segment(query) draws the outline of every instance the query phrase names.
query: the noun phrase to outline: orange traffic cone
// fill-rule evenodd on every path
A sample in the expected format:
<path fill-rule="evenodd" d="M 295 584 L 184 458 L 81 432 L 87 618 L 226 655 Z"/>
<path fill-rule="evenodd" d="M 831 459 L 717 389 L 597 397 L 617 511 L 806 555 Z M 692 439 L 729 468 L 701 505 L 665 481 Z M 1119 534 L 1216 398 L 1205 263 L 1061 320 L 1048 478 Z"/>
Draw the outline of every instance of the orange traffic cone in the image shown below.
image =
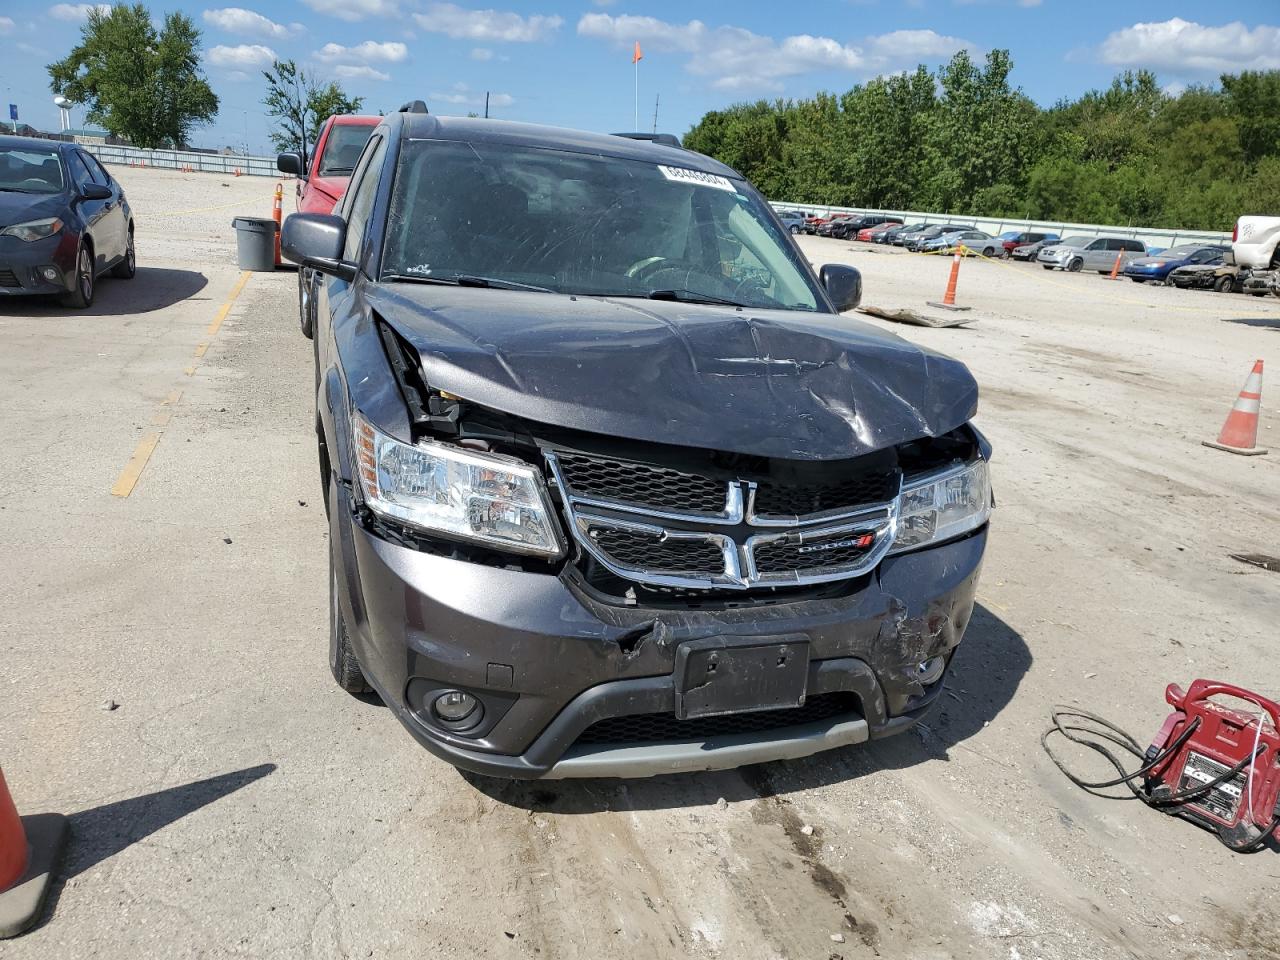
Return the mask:
<path fill-rule="evenodd" d="M 1111 272 L 1107 279 L 1112 280 L 1120 280 L 1119 273 L 1122 261 L 1122 252 L 1117 254 L 1117 256 Z"/>
<path fill-rule="evenodd" d="M 277 182 L 274 194 L 272 215 L 276 225 L 274 250 L 275 256 L 275 265 L 278 269 L 281 264 L 280 236 L 282 221 L 282 204 L 283 186 L 282 182 Z"/>
<path fill-rule="evenodd" d="M 51 881 L 59 864 L 67 833 L 67 819 L 59 814 L 44 814 L 20 818 L 0 771 L 0 939 L 12 938 L 30 928 L 38 919 Z"/>
<path fill-rule="evenodd" d="M 235 168 L 234 172 L 234 176 L 236 177 L 240 177 L 241 176 L 241 172 L 239 168 Z"/>
<path fill-rule="evenodd" d="M 971 309 L 966 306 L 955 306 L 956 291 L 962 253 L 958 251 L 954 254 L 949 279 L 942 302 L 930 301 L 926 302 L 930 306 L 955 311 L 965 311 Z"/>
<path fill-rule="evenodd" d="M 1212 448 L 1247 456 L 1266 454 L 1267 450 L 1257 446 L 1257 439 L 1263 372 L 1263 360 L 1257 359 L 1216 441 L 1203 441 L 1204 445 Z"/>

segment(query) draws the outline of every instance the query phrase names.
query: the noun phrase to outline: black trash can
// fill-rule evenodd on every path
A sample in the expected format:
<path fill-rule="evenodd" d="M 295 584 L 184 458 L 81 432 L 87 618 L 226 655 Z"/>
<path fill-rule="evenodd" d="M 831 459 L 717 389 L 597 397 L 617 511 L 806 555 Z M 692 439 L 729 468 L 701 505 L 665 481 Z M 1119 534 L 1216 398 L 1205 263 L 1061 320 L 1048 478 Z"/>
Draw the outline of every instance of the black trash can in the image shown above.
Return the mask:
<path fill-rule="evenodd" d="M 275 245 L 278 226 L 274 219 L 262 218 L 238 217 L 231 222 L 237 233 L 238 266 L 243 270 L 256 271 L 275 271 Z"/>

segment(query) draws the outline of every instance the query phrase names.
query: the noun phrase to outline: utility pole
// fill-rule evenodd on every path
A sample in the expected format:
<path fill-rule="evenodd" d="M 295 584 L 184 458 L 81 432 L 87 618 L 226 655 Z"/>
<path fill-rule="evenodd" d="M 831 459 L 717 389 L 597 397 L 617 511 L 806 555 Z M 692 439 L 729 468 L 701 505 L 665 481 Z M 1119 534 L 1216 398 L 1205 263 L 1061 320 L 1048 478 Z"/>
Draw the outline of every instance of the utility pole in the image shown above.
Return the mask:
<path fill-rule="evenodd" d="M 655 96 L 655 105 L 653 121 L 653 133 L 657 134 L 659 104 L 660 102 L 660 93 Z"/>
<path fill-rule="evenodd" d="M 489 118 L 489 112 L 490 92 L 486 91 L 485 97 L 485 101 L 484 118 L 487 119 Z"/>

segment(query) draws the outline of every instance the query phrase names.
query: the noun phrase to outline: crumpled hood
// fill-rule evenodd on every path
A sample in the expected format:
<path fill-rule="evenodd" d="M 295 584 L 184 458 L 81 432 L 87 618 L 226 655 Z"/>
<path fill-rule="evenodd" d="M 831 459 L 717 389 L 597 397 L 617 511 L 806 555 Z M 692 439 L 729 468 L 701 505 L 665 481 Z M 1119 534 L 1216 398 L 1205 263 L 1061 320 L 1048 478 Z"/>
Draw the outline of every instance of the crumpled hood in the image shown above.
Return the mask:
<path fill-rule="evenodd" d="M 0 191 L 0 228 L 39 219 L 63 215 L 66 210 L 66 198 L 61 194 L 36 194 L 7 191 Z"/>
<path fill-rule="evenodd" d="M 939 435 L 965 423 L 976 412 L 977 384 L 963 364 L 843 315 L 732 308 L 653 301 L 391 283 L 370 290 L 367 302 L 417 349 L 426 381 L 432 386 L 485 406 L 537 422 L 630 439 L 781 458 L 823 460 L 853 457 L 927 435 Z"/>

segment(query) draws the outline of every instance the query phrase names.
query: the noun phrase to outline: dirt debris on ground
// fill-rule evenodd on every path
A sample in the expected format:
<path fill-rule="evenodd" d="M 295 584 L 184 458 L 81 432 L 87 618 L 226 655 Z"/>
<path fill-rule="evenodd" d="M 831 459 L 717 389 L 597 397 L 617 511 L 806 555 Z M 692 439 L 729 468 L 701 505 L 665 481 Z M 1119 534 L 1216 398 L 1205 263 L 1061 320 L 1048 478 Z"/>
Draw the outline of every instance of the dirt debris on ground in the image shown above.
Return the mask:
<path fill-rule="evenodd" d="M 1280 538 L 1280 459 L 1235 457 L 1208 449 L 1253 361 L 1280 341 L 1280 303 L 1046 273 L 1036 266 L 964 261 L 958 293 L 978 322 L 964 330 L 882 327 L 968 362 L 982 387 L 978 425 L 992 437 L 997 508 L 976 611 L 944 698 L 917 733 L 803 760 L 727 772 L 627 782 L 514 783 L 464 775 L 424 753 L 376 701 L 343 695 L 327 675 L 325 513 L 294 506 L 316 498 L 310 344 L 298 334 L 293 273 L 254 274 L 189 376 L 192 352 L 238 279 L 230 217 L 268 214 L 274 181 L 116 168 L 137 210 L 140 275 L 128 284 L 105 279 L 93 310 L 81 316 L 53 306 L 2 304 L 1 419 L 11 468 L 0 473 L 0 546 L 23 562 L 0 601 L 4 659 L 0 762 L 22 810 L 69 813 L 73 837 L 51 917 L 27 937 L 0 945 L 3 960 L 111 958 L 311 958 L 456 956 L 549 958 L 908 958 L 1263 960 L 1280 956 L 1277 853 L 1233 856 L 1209 834 L 1131 802 L 1101 800 L 1074 789 L 1039 751 L 1051 704 L 1080 703 L 1147 737 L 1164 719 L 1163 685 L 1204 675 L 1280 693 L 1274 650 L 1280 579 L 1231 555 L 1274 555 Z M 918 309 L 943 291 L 950 262 L 805 237 L 800 244 L 814 263 L 846 262 L 862 268 L 868 298 L 888 309 Z M 121 500 L 108 492 L 153 411 L 178 382 L 182 397 L 133 494 Z M 1264 388 L 1261 446 L 1280 442 L 1274 385 Z"/>

